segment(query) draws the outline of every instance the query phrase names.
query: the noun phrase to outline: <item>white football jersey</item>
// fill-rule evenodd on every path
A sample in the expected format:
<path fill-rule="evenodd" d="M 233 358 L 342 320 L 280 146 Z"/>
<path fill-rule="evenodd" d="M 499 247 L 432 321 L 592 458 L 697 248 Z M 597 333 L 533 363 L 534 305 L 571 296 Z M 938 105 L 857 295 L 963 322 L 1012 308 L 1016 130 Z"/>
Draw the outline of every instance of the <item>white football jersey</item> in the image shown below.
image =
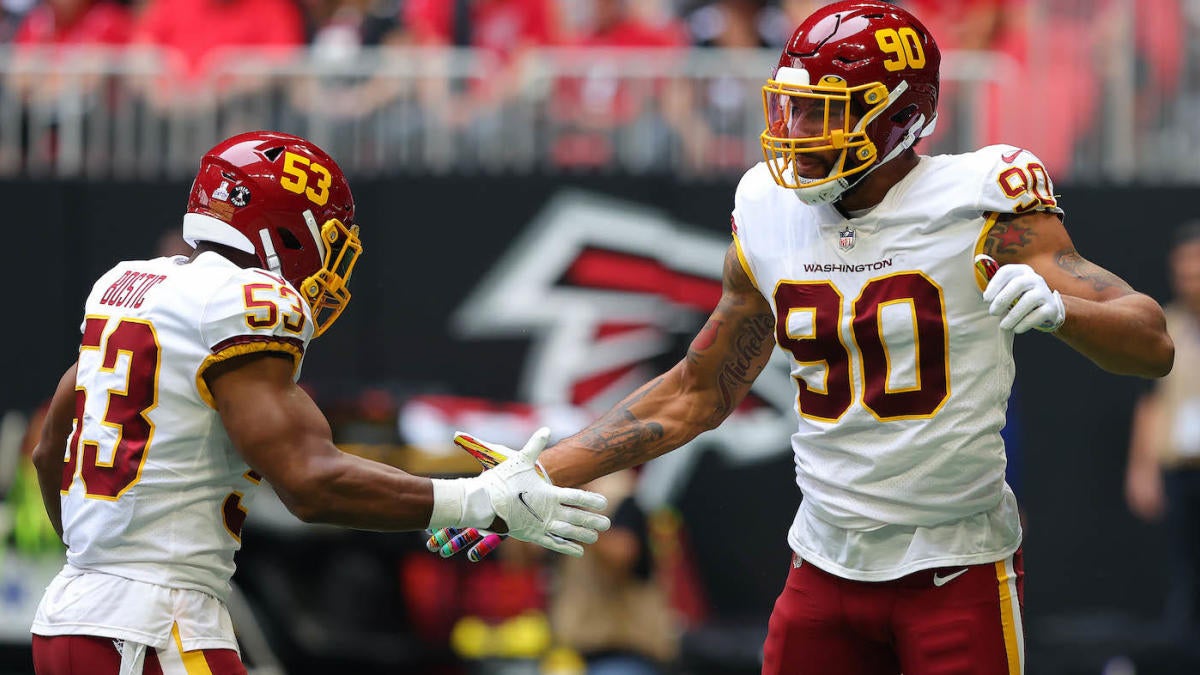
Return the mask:
<path fill-rule="evenodd" d="M 227 596 L 248 505 L 260 481 L 233 448 L 202 376 L 208 367 L 234 356 L 267 349 L 294 355 L 296 376 L 313 329 L 308 306 L 284 279 L 258 269 L 242 269 L 215 253 L 205 253 L 189 264 L 184 257 L 122 262 L 97 280 L 86 302 L 77 378 L 76 424 L 65 451 L 61 505 L 69 570 L 99 573 L 174 590 L 198 591 L 223 601 Z M 80 622 L 66 607 L 48 607 L 45 599 L 39 633 L 54 633 L 54 625 Z"/>
<path fill-rule="evenodd" d="M 803 501 L 788 536 L 795 552 L 823 568 L 849 578 L 872 581 L 896 578 L 923 568 L 997 561 L 1013 552 L 1021 542 L 1015 499 L 1004 478 L 1006 461 L 1001 432 L 1013 377 L 1012 333 L 998 328 L 999 319 L 989 315 L 972 262 L 997 214 L 1044 210 L 1059 213 L 1048 174 L 1035 155 L 1011 146 L 992 146 L 965 155 L 926 156 L 870 211 L 848 220 L 830 205 L 806 206 L 789 190 L 777 186 L 763 163 L 746 172 L 737 190 L 733 212 L 736 244 L 746 271 L 775 311 L 777 344 L 789 357 L 797 391 L 798 430 L 791 438 Z"/>

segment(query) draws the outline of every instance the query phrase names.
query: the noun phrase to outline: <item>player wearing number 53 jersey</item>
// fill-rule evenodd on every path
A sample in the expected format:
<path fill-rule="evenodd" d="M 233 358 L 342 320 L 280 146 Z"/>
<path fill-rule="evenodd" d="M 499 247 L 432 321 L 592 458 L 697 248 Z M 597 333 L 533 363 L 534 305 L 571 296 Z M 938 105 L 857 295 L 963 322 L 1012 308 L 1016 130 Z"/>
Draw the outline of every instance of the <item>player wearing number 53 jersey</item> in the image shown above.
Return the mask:
<path fill-rule="evenodd" d="M 192 256 L 121 262 L 97 280 L 86 302 L 78 360 L 61 379 L 33 455 L 47 512 L 67 547 L 67 564 L 46 590 L 33 624 L 35 669 L 42 675 L 165 673 L 244 673 L 230 617 L 225 605 L 243 524 L 260 481 L 267 480 L 292 512 L 304 520 L 377 530 L 417 530 L 432 526 L 486 527 L 504 521 L 513 535 L 575 556 L 607 526 L 607 518 L 576 507 L 603 508 L 602 496 L 554 486 L 534 473 L 534 463 L 547 438 L 537 434 L 521 455 L 474 479 L 430 480 L 338 451 L 325 418 L 296 383 L 307 347 L 343 312 L 350 297 L 347 285 L 362 249 L 349 186 L 333 159 L 303 138 L 271 132 L 254 132 L 229 138 L 205 155 L 189 198 L 183 235 L 196 249 Z"/>
<path fill-rule="evenodd" d="M 1023 672 L 1021 535 L 1014 496 L 1004 481 L 1005 456 L 1000 434 L 1013 376 L 1012 336 L 1034 328 L 1054 335 L 1110 372 L 1161 377 L 1172 368 L 1173 349 L 1159 304 L 1079 255 L 1067 234 L 1047 170 L 1032 152 L 1001 145 L 958 156 L 919 156 L 912 147 L 935 126 L 940 54 L 922 23 L 895 4 L 849 0 L 820 7 L 797 28 L 764 88 L 763 162 L 748 171 L 737 188 L 733 211 L 734 237 L 725 260 L 722 299 L 683 359 L 579 433 L 548 449 L 541 461 L 554 481 L 576 485 L 670 451 L 724 420 L 740 403 L 776 345 L 789 357 L 797 391 L 798 429 L 791 437 L 802 500 L 788 538 L 796 558 L 770 619 L 763 664 L 764 675 L 929 675 L 953 672 L 1012 675 Z M 753 494 L 730 494 L 717 499 L 755 499 Z"/>

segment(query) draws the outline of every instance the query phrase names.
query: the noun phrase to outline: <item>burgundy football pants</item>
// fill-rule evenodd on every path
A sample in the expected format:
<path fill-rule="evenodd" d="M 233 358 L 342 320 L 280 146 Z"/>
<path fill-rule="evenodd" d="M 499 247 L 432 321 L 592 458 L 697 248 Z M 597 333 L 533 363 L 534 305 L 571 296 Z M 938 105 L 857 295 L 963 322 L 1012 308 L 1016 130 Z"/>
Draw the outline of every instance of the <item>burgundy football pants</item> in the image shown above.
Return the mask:
<path fill-rule="evenodd" d="M 857 582 L 834 576 L 805 561 L 792 569 L 772 613 L 764 649 L 763 675 L 989 675 L 1021 675 L 1024 671 L 1022 554 L 1019 549 L 1012 557 L 991 564 L 928 569 L 888 582 Z"/>
<path fill-rule="evenodd" d="M 111 638 L 75 635 L 53 636 L 48 637 L 34 634 L 33 639 L 33 654 L 34 668 L 37 675 L 118 675 L 121 663 L 121 654 Z M 185 652 L 179 651 L 177 642 L 160 652 L 152 648 L 147 649 L 142 675 L 246 675 L 247 671 L 234 650 L 226 649 L 197 650 Z"/>

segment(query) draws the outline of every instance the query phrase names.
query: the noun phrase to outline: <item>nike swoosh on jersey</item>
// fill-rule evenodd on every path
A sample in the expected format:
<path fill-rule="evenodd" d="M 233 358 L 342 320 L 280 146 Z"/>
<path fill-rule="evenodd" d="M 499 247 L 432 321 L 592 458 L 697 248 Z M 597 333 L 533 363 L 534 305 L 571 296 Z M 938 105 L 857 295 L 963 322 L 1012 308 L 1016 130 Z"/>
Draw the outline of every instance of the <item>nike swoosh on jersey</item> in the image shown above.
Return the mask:
<path fill-rule="evenodd" d="M 941 587 L 958 577 L 964 574 L 968 571 L 968 568 L 963 568 L 957 572 L 944 576 L 939 576 L 935 571 L 933 581 L 935 587 Z"/>
<path fill-rule="evenodd" d="M 518 499 L 523 506 L 528 510 L 539 523 L 544 522 L 544 519 L 538 514 L 534 510 L 526 501 L 525 498 L 527 491 L 522 491 L 518 493 Z"/>
<path fill-rule="evenodd" d="M 1001 158 L 1005 163 L 1009 163 L 1011 164 L 1022 151 L 1022 149 L 1018 149 L 1010 153 L 1002 154 Z"/>

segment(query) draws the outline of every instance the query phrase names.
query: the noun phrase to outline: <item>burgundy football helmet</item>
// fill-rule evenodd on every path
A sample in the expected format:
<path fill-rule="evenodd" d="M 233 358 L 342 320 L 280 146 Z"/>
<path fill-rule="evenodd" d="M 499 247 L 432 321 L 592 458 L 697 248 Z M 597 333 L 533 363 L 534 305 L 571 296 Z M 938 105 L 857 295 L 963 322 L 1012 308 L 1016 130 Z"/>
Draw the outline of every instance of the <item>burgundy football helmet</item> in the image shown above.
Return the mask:
<path fill-rule="evenodd" d="M 256 131 L 236 135 L 216 145 L 204 155 L 191 190 L 183 226 L 184 239 L 194 247 L 200 240 L 222 244 L 257 256 L 262 267 L 283 277 L 305 298 L 314 319 L 314 337 L 323 333 L 338 318 L 351 297 L 347 285 L 362 249 L 355 220 L 353 197 L 344 174 L 332 158 L 316 145 L 300 137 L 272 131 Z"/>
<path fill-rule="evenodd" d="M 857 182 L 934 130 L 938 97 L 940 53 L 931 35 L 916 18 L 896 5 L 868 0 L 848 0 L 821 7 L 800 24 L 787 44 L 772 76 L 762 89 L 766 128 L 760 138 L 767 166 L 778 185 L 794 190 L 803 201 L 812 204 L 834 201 Z M 801 175 L 806 164 L 811 167 L 816 160 L 804 155 L 840 150 L 827 176 L 814 178 Z"/>

